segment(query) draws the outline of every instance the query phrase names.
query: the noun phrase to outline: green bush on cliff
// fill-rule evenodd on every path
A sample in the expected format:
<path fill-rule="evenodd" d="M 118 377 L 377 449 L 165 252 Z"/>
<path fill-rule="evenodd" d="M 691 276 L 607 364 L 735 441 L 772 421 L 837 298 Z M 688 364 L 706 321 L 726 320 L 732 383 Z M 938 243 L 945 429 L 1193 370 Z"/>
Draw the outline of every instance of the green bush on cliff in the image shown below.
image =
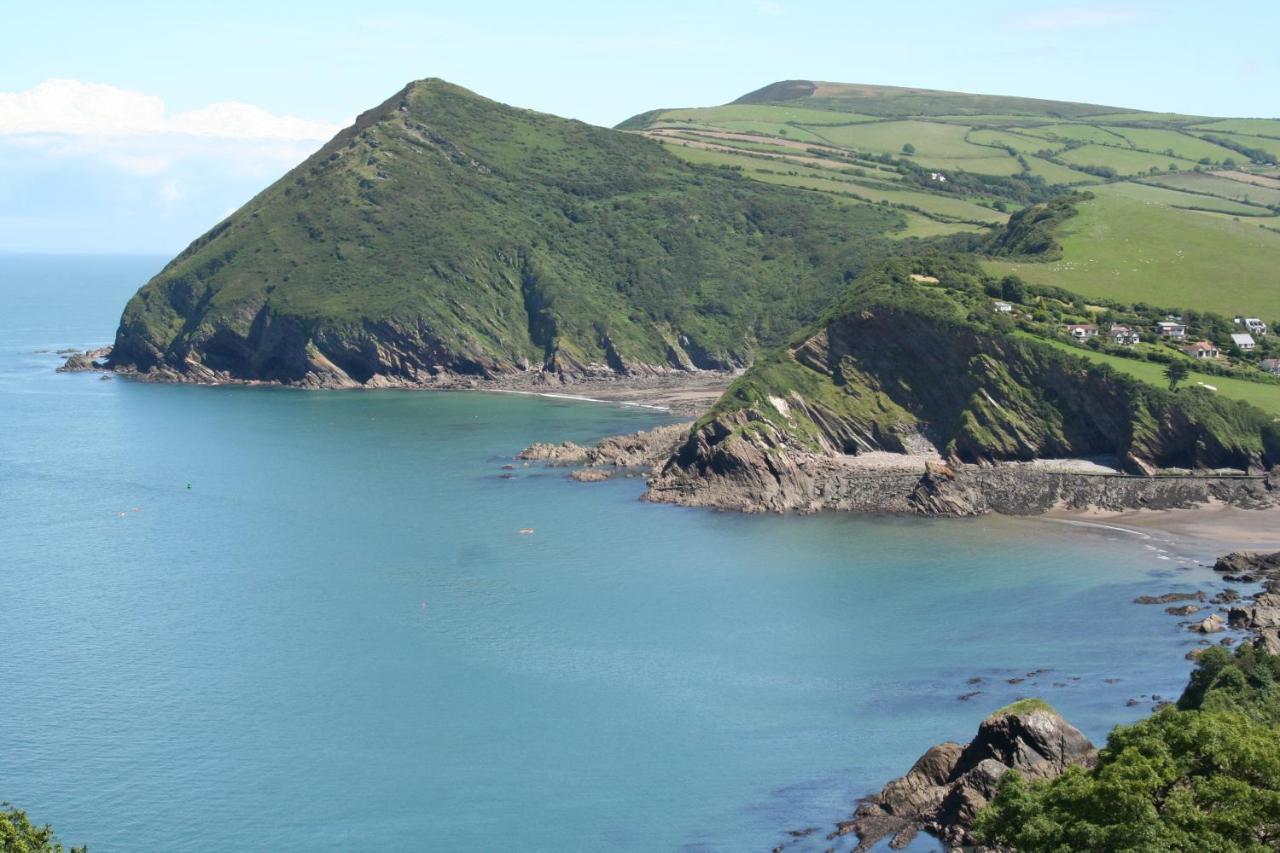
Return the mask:
<path fill-rule="evenodd" d="M 13 808 L 8 803 L 0 803 L 0 853 L 64 853 L 64 848 L 54 837 L 52 829 L 47 825 L 42 827 L 33 825 L 24 811 Z M 70 853 L 86 853 L 87 847 L 71 848 Z"/>
<path fill-rule="evenodd" d="M 1280 658 L 1245 645 L 1233 657 L 1218 647 L 1205 651 L 1177 708 L 1169 707 L 1134 725 L 1114 729 L 1095 769 L 1072 768 L 1054 780 L 1030 783 L 1013 771 L 1006 776 L 994 801 L 978 816 L 977 831 L 986 842 L 1028 851 L 1266 851 L 1280 848 L 1280 710 L 1276 687 Z"/>

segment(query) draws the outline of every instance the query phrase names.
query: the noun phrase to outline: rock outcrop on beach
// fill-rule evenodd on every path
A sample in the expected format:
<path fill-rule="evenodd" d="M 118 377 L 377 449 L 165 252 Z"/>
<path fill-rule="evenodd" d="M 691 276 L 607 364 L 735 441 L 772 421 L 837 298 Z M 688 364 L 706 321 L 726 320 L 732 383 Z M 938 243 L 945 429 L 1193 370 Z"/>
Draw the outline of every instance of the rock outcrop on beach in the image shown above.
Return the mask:
<path fill-rule="evenodd" d="M 888 836 L 894 849 L 906 845 L 920 830 L 934 835 L 949 847 L 977 844 L 971 833 L 977 813 L 994 797 L 1001 778 L 1012 769 L 1031 780 L 1053 778 L 1071 766 L 1092 766 L 1098 755 L 1093 743 L 1044 702 L 1025 699 L 991 715 L 981 723 L 976 737 L 966 745 L 949 742 L 930 748 L 909 771 L 860 804 L 853 818 L 838 825 L 837 834 L 857 834 L 859 851 L 867 850 Z"/>
<path fill-rule="evenodd" d="M 1005 327 L 982 296 L 954 281 L 951 289 L 917 284 L 902 261 L 870 273 L 821 327 L 791 347 L 764 355 L 733 384 L 653 480 L 647 497 L 652 500 L 753 511 L 863 510 L 966 516 L 985 512 L 1036 513 L 1053 507 L 1164 508 L 1191 506 L 1213 500 L 1246 506 L 1272 506 L 1280 495 L 1280 476 L 1270 473 L 1280 460 L 1280 424 L 1254 407 L 1191 387 L 1172 394 Z"/>
<path fill-rule="evenodd" d="M 1259 644 L 1272 654 L 1280 654 L 1280 552 L 1268 554 L 1255 554 L 1236 552 L 1220 557 L 1214 565 L 1215 571 L 1247 583 L 1262 582 L 1263 590 L 1245 601 L 1233 596 L 1227 615 L 1227 623 L 1231 628 L 1248 631 L 1255 635 Z"/>
<path fill-rule="evenodd" d="M 560 444 L 537 443 L 521 451 L 516 458 L 527 461 L 540 461 L 555 466 L 570 466 L 594 469 L 605 468 L 651 468 L 665 461 L 688 433 L 691 423 L 676 423 L 626 435 L 607 437 L 591 447 L 565 441 Z M 602 479 L 593 475 L 576 479 L 588 481 Z"/>
<path fill-rule="evenodd" d="M 777 345 L 822 313 L 842 281 L 864 267 L 880 236 L 902 222 L 897 212 L 867 204 L 836 205 L 818 196 L 742 179 L 731 171 L 694 167 L 647 138 L 500 104 L 441 80 L 415 81 L 347 127 L 312 156 L 190 245 L 129 300 L 116 335 L 112 367 L 153 380 L 200 382 L 268 382 L 310 387 L 452 387 L 461 381 L 546 375 L 549 381 L 735 369 L 745 366 L 758 348 Z"/>

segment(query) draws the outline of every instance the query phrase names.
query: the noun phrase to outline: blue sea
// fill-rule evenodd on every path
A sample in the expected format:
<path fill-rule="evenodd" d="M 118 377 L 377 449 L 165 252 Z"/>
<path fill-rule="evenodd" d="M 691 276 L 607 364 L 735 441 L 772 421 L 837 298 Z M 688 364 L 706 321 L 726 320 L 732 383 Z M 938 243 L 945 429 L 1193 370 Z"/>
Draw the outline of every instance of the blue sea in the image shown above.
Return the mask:
<path fill-rule="evenodd" d="M 503 394 L 182 387 L 54 372 L 53 349 L 108 343 L 128 296 L 164 263 L 161 257 L 0 257 L 0 795 L 91 851 L 361 850 L 683 851 L 822 850 L 833 824 L 936 741 L 970 738 L 985 714 L 1023 695 L 1043 696 L 1097 741 L 1151 706 L 1125 707 L 1128 698 L 1181 692 L 1192 638 L 1161 608 L 1132 605 L 1133 596 L 1210 585 L 1213 574 L 1177 545 L 1113 530 L 1034 520 L 749 516 L 642 503 L 640 478 L 583 485 L 550 468 L 503 465 L 531 441 L 587 440 L 670 421 L 652 409 Z M 793 843 L 787 830 L 821 830 Z"/>

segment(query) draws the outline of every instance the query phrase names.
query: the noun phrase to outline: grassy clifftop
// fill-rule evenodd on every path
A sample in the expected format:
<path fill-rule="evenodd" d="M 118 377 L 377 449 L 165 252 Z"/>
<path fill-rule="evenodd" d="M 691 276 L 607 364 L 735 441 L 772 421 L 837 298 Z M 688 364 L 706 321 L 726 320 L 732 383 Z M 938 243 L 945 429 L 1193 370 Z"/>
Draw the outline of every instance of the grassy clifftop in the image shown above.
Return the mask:
<path fill-rule="evenodd" d="M 1268 468 L 1280 462 L 1280 424 L 1257 408 L 1196 387 L 1169 392 L 1015 331 L 1010 323 L 992 312 L 981 274 L 970 263 L 950 262 L 930 267 L 928 278 L 913 272 L 908 262 L 897 260 L 868 274 L 814 332 L 763 358 L 733 384 L 697 428 L 687 448 L 707 448 L 737 436 L 770 448 L 789 447 L 830 456 L 876 450 L 899 452 L 931 446 L 947 457 L 965 462 L 1108 456 L 1135 473 L 1170 468 Z"/>
<path fill-rule="evenodd" d="M 687 165 L 650 140 L 495 103 L 441 80 L 415 82 L 366 113 L 314 155 L 186 249 L 130 301 L 122 317 L 113 358 L 118 367 L 208 378 L 263 379 L 298 382 L 319 376 L 363 383 L 381 378 L 413 383 L 441 372 L 490 375 L 537 366 L 565 372 L 741 365 L 756 347 L 778 343 L 819 313 L 862 265 L 869 239 L 900 221 L 893 212 L 868 206 L 838 208 L 827 201 L 745 181 L 731 172 Z"/>

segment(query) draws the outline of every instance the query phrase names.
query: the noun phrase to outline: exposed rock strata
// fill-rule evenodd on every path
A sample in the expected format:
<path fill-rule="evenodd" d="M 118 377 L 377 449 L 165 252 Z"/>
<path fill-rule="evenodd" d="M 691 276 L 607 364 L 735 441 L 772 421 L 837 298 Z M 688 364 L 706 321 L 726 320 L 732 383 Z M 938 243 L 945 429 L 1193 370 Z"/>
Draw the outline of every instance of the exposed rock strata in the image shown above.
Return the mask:
<path fill-rule="evenodd" d="M 837 834 L 857 834 L 859 841 L 857 851 L 865 851 L 889 836 L 895 849 L 906 845 L 922 829 L 951 847 L 978 843 L 971 833 L 977 813 L 994 797 L 1001 778 L 1012 769 L 1031 780 L 1053 778 L 1072 765 L 1092 766 L 1098 754 L 1091 741 L 1049 707 L 1037 703 L 1026 710 L 999 711 L 981 723 L 976 737 L 967 745 L 949 742 L 930 748 L 908 772 L 860 804 L 852 820 L 839 824 Z"/>
<path fill-rule="evenodd" d="M 871 465 L 863 465 L 858 456 L 827 456 L 781 447 L 767 450 L 740 438 L 729 438 L 724 447 L 712 448 L 697 433 L 650 483 L 646 500 L 754 512 L 860 511 L 972 517 L 992 512 L 1013 515 L 1035 515 L 1054 509 L 1166 509 L 1191 507 L 1215 501 L 1259 509 L 1280 502 L 1280 479 L 1275 475 L 1233 475 L 1193 474 L 1153 477 L 1137 475 L 1084 473 L 1031 463 L 1010 462 L 991 465 L 945 464 L 928 458 L 903 455 L 894 462 L 879 458 Z"/>

